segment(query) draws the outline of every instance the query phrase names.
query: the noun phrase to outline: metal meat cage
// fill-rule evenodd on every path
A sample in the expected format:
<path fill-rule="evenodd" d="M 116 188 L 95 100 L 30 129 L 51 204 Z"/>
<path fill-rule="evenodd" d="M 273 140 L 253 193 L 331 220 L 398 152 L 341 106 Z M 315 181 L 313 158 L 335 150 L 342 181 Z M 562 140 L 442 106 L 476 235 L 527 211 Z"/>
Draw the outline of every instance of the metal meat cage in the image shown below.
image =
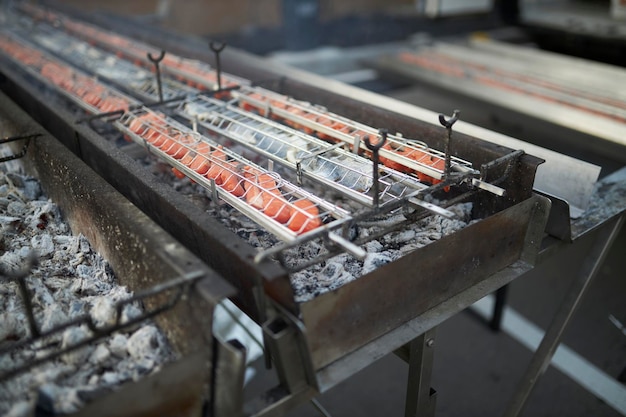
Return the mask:
<path fill-rule="evenodd" d="M 341 227 L 339 220 L 348 216 L 346 211 L 282 179 L 278 173 L 268 171 L 210 140 L 171 120 L 167 121 L 149 110 L 142 108 L 125 113 L 116 124 L 121 130 L 138 143 L 149 147 L 149 151 L 155 154 L 208 190 L 214 198 L 223 200 L 277 236 L 288 241 L 322 224 L 322 219 L 335 219 L 325 221 L 325 227 L 329 229 Z M 302 208 L 304 201 L 308 210 L 318 213 L 314 216 Z M 215 184 L 220 180 L 220 186 Z"/>

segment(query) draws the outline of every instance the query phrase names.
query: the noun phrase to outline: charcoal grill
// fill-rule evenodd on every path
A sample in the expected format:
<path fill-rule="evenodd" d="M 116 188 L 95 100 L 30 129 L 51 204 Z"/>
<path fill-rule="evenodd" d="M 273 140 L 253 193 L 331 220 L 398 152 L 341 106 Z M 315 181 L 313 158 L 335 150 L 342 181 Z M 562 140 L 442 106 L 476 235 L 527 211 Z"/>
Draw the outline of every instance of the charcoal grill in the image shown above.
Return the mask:
<path fill-rule="evenodd" d="M 89 68 L 72 69 L 72 80 L 89 79 L 93 88 L 107 84 L 106 95 L 124 101 L 110 112 L 86 103 L 84 97 L 50 85 L 37 62 L 25 63 L 5 47 L 9 44 L 41 51 L 47 62 L 80 65 L 71 55 L 61 56 L 61 49 L 44 50 L 18 30 L 3 34 L 4 50 L 1 88 L 99 174 L 184 245 L 236 287 L 235 302 L 263 327 L 267 352 L 278 369 L 280 386 L 247 405 L 246 414 L 279 413 L 318 392 L 326 391 L 376 359 L 400 347 L 531 268 L 539 248 L 550 205 L 549 200 L 533 193 L 532 188 L 538 158 L 453 131 L 450 142 L 451 120 L 442 119 L 448 130 L 345 97 L 325 92 L 290 78 L 277 79 L 251 61 L 240 67 L 239 57 L 224 56 L 223 65 L 237 75 L 224 75 L 224 89 L 214 85 L 221 76 L 205 64 L 192 62 L 204 71 L 192 74 L 173 65 L 182 59 L 163 60 L 163 79 L 149 88 L 136 88 L 113 77 L 102 82 L 89 77 Z M 350 240 L 349 231 L 360 223 L 399 210 L 406 214 L 403 226 L 431 214 L 449 216 L 448 206 L 459 201 L 473 202 L 475 223 L 368 273 L 338 289 L 298 303 L 288 277 L 294 269 L 280 262 L 282 252 L 318 238 L 327 246 L 328 254 L 311 262 L 321 262 L 333 254 L 344 252 L 362 258 L 364 239 Z M 186 152 L 198 152 L 199 143 L 218 149 L 218 137 L 258 151 L 270 161 L 267 170 L 224 147 L 219 160 L 207 158 L 211 165 L 227 161 L 229 167 L 243 165 L 272 176 L 274 162 L 294 171 L 293 182 L 274 176 L 274 184 L 261 192 L 279 191 L 286 205 L 306 200 L 315 206 L 318 214 L 307 216 L 310 222 L 320 218 L 310 230 L 289 228 L 263 207 L 250 208 L 244 195 L 239 196 L 201 175 L 154 143 L 146 131 L 159 127 L 144 121 L 138 129 L 130 128 L 141 116 L 165 112 L 167 138 Z M 206 188 L 216 204 L 220 198 L 255 220 L 262 228 L 275 234 L 283 242 L 263 252 L 244 242 L 214 218 L 161 183 L 101 132 L 102 124 L 114 127 Z M 30 13 L 39 11 L 39 19 L 49 19 L 72 35 L 96 36 L 104 51 L 108 34 L 95 27 L 43 9 L 26 9 Z M 268 100 L 284 100 L 304 112 L 297 126 L 317 130 L 317 137 L 269 119 L 270 113 L 285 118 L 278 105 L 268 108 Z M 320 197 L 301 184 L 305 179 L 333 189 L 360 205 L 357 211 L 346 210 Z M 337 135 L 337 131 L 326 128 L 304 117 L 314 111 L 353 127 L 352 134 L 340 134 L 336 145 L 320 141 L 320 134 Z M 378 140 L 378 127 L 409 134 L 419 140 L 408 142 L 401 135 L 389 134 L 390 143 L 409 149 L 401 154 L 374 150 L 367 139 Z M 358 175 L 352 184 L 342 175 L 331 184 L 306 163 L 315 160 Z M 422 165 L 419 160 L 401 156 L 416 152 L 429 152 L 445 166 Z M 287 134 L 308 144 L 290 155 L 280 149 L 290 143 L 278 139 Z M 368 153 L 406 167 L 404 172 L 363 160 Z M 148 66 L 144 56 L 120 46 L 120 54 Z M 240 169 L 230 172 L 245 192 L 251 188 Z M 243 371 L 243 363 L 238 359 L 230 372 L 239 376 Z M 351 170 L 347 161 L 355 161 L 369 170 Z M 205 91 L 205 95 L 186 96 L 189 87 Z M 68 106 L 48 105 L 50 97 L 67 102 Z M 271 98 L 256 102 L 253 94 L 261 92 Z M 267 80 L 262 89 L 247 80 Z M 260 132 L 263 136 L 252 143 L 245 139 Z M 94 117 L 88 119 L 76 115 L 86 110 Z M 269 136 L 277 149 L 262 144 Z M 257 112 L 244 112 L 246 106 L 257 106 Z M 194 82 L 184 87 L 176 77 Z M 235 395 L 224 387 L 223 395 Z M 303 100 L 324 105 L 314 107 Z M 354 187 L 360 180 L 368 185 Z M 159 53 L 156 48 L 143 53 Z M 233 101 L 223 99 L 226 92 Z"/>

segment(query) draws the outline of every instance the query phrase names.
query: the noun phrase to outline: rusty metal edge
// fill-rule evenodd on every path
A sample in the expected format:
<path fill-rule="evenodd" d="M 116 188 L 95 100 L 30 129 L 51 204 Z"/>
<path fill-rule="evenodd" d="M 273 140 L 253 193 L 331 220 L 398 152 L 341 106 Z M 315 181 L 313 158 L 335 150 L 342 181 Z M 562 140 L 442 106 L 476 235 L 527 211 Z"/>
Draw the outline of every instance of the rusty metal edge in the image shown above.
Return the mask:
<path fill-rule="evenodd" d="M 550 200 L 539 195 L 532 198 L 534 204 L 529 225 L 520 259 L 487 277 L 477 285 L 473 285 L 443 301 L 390 331 L 344 355 L 333 362 L 316 371 L 316 382 L 319 392 L 325 392 L 344 380 L 346 376 L 353 374 L 412 340 L 417 336 L 440 324 L 473 303 L 531 270 L 539 260 L 537 256 L 541 243 L 548 214 L 550 210 Z"/>
<path fill-rule="evenodd" d="M 538 252 L 541 239 L 535 236 L 532 242 L 527 241 L 528 232 L 540 227 L 542 232 L 547 220 L 549 203 L 547 199 L 536 196 L 480 221 L 413 252 L 362 277 L 358 280 L 301 305 L 302 319 L 307 329 L 307 341 L 310 348 L 314 369 L 319 370 L 344 356 L 436 307 L 447 300 L 464 293 L 474 286 L 481 286 L 488 277 L 520 260 L 530 263 L 534 262 Z M 459 304 L 457 312 L 468 306 Z M 481 243 L 477 243 L 476 236 L 480 236 Z M 451 263 L 449 257 L 455 257 L 455 262 Z M 465 243 L 472 240 L 471 248 Z"/>

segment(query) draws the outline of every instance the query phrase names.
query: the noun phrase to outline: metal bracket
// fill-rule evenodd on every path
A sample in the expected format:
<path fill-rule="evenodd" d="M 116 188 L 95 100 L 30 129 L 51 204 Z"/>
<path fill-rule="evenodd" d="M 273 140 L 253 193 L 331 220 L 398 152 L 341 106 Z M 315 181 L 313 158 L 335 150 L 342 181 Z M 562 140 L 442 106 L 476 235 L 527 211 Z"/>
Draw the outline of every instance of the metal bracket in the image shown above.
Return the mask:
<path fill-rule="evenodd" d="M 312 398 L 317 394 L 315 374 L 306 341 L 306 330 L 303 323 L 277 303 L 273 302 L 275 317 L 266 321 L 262 327 L 279 377 L 280 385 L 272 388 L 244 404 L 244 414 L 257 417 L 264 416 L 276 416 L 283 415 L 292 408 Z"/>
<path fill-rule="evenodd" d="M 409 364 L 409 370 L 405 408 L 405 417 L 415 417 L 434 416 L 435 412 L 436 398 L 436 391 L 430 387 L 434 357 L 435 334 L 436 328 L 432 328 L 403 347 L 395 352 L 395 353 Z"/>
<path fill-rule="evenodd" d="M 442 216 L 448 218 L 456 218 L 457 216 L 451 211 L 432 203 L 429 203 L 416 197 L 408 198 L 408 202 L 411 204 L 427 210 L 434 214 Z"/>

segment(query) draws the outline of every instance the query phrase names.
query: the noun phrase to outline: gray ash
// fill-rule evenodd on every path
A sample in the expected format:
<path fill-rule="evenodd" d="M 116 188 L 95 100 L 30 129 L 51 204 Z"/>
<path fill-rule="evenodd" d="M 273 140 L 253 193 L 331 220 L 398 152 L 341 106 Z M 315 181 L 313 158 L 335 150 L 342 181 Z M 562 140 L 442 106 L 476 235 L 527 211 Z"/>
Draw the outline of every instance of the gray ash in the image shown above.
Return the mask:
<path fill-rule="evenodd" d="M 403 230 L 390 233 L 379 239 L 370 241 L 364 245 L 367 255 L 363 262 L 347 254 L 341 254 L 333 257 L 324 262 L 292 274 L 291 279 L 297 302 L 305 302 L 314 298 L 319 295 L 336 289 L 378 268 L 396 260 L 407 254 L 447 235 L 459 230 L 467 226 L 472 208 L 472 203 L 462 203 L 449 209 L 458 215 L 458 219 L 447 219 L 436 215 L 410 224 Z M 320 245 L 312 242 L 297 249 L 297 253 L 292 253 L 289 259 L 295 260 L 311 258 L 326 250 Z M 373 224 L 368 227 L 361 227 L 359 231 L 361 235 L 370 234 L 381 226 Z M 393 222 L 393 218 L 386 221 Z"/>
<path fill-rule="evenodd" d="M 0 264 L 5 271 L 18 270 L 24 265 L 32 252 L 36 253 L 38 264 L 25 279 L 31 294 L 35 318 L 42 332 L 89 313 L 97 325 L 111 323 L 115 316 L 114 303 L 132 296 L 127 289 L 116 284 L 112 270 L 104 259 L 92 250 L 85 236 L 73 236 L 69 227 L 63 220 L 58 207 L 44 196 L 37 180 L 17 173 L 0 171 Z M 0 384 L 0 415 L 29 415 L 37 402 L 37 407 L 53 414 L 74 412 L 90 399 L 126 381 L 136 380 L 159 369 L 161 365 L 172 359 L 172 353 L 163 335 L 152 323 L 121 332 L 68 353 Z M 1 279 L 0 284 L 0 347 L 7 347 L 30 336 L 25 310 L 16 282 Z M 0 373 L 13 369 L 16 365 L 26 363 L 93 335 L 85 325 L 70 327 L 55 335 L 41 339 L 25 348 L 14 349 L 0 357 Z M 125 307 L 122 316 L 123 322 L 142 313 L 139 305 L 130 304 Z"/>

